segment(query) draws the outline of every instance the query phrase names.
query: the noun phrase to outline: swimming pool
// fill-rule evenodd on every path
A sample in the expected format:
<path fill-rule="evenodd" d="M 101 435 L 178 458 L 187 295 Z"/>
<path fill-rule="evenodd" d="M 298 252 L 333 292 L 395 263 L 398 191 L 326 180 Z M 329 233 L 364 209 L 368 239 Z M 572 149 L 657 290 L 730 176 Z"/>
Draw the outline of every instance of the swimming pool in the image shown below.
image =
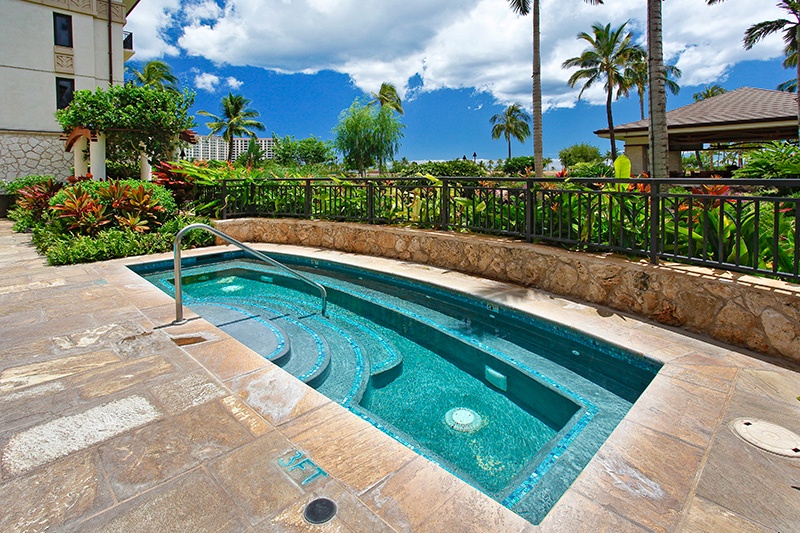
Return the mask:
<path fill-rule="evenodd" d="M 326 261 L 272 254 L 278 260 L 302 271 L 328 288 L 330 308 L 326 318 L 318 315 L 318 298 L 298 282 L 265 265 L 246 260 L 240 252 L 184 259 L 183 290 L 187 306 L 259 353 L 424 456 L 436 462 L 532 522 L 538 523 L 580 472 L 659 370 L 660 364 L 568 329 L 470 296 L 409 280 Z M 171 263 L 140 264 L 133 269 L 168 293 L 173 293 Z"/>

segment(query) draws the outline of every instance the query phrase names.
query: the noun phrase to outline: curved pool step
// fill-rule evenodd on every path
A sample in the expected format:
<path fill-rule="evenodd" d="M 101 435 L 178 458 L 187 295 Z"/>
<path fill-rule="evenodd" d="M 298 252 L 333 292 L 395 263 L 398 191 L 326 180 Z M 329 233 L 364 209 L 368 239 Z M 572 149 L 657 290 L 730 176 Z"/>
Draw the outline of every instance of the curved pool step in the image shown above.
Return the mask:
<path fill-rule="evenodd" d="M 248 300 L 250 313 L 258 313 L 259 308 L 267 309 L 271 312 L 281 312 L 285 314 L 274 318 L 273 322 L 280 324 L 288 331 L 289 327 L 283 323 L 287 321 L 298 323 L 324 341 L 325 366 L 312 374 L 308 374 L 293 366 L 292 359 L 308 359 L 310 350 L 308 344 L 300 345 L 297 338 L 290 336 L 291 351 L 292 355 L 288 362 L 283 368 L 330 398 L 344 405 L 359 401 L 369 381 L 370 371 L 370 362 L 365 356 L 365 352 L 361 341 L 363 334 L 352 322 L 341 319 L 338 315 L 342 311 L 335 306 L 330 306 L 327 317 L 322 317 L 315 309 L 318 303 L 305 295 L 282 295 L 279 290 L 271 292 L 268 298 L 253 298 Z"/>
<path fill-rule="evenodd" d="M 278 364 L 290 353 L 290 335 L 281 327 L 264 318 L 239 307 L 220 302 L 216 303 L 193 304 L 189 307 L 199 315 L 232 337 L 238 340 L 267 359 Z"/>
<path fill-rule="evenodd" d="M 331 349 L 328 341 L 313 324 L 313 316 L 303 315 L 299 316 L 294 308 L 276 300 L 267 302 L 256 299 L 239 299 L 235 305 L 239 308 L 253 315 L 262 317 L 272 325 L 277 327 L 286 332 L 289 350 L 289 357 L 275 362 L 286 371 L 304 382 L 310 382 L 326 372 L 331 360 Z"/>

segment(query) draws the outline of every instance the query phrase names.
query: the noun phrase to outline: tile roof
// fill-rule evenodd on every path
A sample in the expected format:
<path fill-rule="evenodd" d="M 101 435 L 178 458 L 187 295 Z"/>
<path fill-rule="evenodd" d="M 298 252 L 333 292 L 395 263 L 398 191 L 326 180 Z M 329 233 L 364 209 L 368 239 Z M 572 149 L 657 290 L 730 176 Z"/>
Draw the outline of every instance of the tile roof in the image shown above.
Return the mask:
<path fill-rule="evenodd" d="M 766 122 L 795 119 L 798 114 L 796 94 L 780 91 L 744 87 L 704 100 L 687 105 L 667 112 L 667 127 L 696 126 L 705 126 L 738 123 Z M 646 119 L 615 126 L 615 132 L 631 131 L 641 129 L 646 130 L 649 126 L 649 119 Z M 606 128 L 595 132 L 596 134 L 609 132 Z"/>

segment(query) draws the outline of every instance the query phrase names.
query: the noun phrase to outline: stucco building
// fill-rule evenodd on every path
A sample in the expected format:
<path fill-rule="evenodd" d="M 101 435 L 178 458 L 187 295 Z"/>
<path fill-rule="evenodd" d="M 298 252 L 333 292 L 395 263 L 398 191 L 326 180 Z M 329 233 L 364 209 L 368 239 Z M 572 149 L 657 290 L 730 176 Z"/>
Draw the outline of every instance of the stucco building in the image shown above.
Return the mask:
<path fill-rule="evenodd" d="M 63 178 L 71 174 L 73 154 L 65 152 L 60 127 L 54 116 L 55 111 L 69 103 L 75 90 L 91 89 L 124 83 L 124 61 L 133 55 L 132 34 L 122 31 L 127 17 L 139 0 L 4 0 L 0 3 L 0 118 L 0 180 L 5 181 L 31 174 L 50 174 Z"/>
<path fill-rule="evenodd" d="M 228 143 L 220 136 L 195 136 L 196 143 L 185 149 L 184 155 L 186 159 L 193 160 L 227 160 L 228 154 Z M 241 138 L 234 138 L 232 159 L 234 160 L 247 151 L 251 137 L 243 137 Z M 255 140 L 264 154 L 266 159 L 272 159 L 274 142 L 273 138 L 256 138 Z"/>

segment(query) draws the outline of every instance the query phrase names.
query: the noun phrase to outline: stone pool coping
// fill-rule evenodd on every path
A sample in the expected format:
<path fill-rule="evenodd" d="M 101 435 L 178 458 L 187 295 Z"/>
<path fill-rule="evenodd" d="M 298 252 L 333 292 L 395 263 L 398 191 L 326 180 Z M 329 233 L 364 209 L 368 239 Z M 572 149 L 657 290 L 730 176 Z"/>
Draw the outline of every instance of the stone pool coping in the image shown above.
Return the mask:
<path fill-rule="evenodd" d="M 170 254 L 56 268 L 48 267 L 25 245 L 25 236 L 9 235 L 9 224 L 0 221 L 0 323 L 5 341 L 0 348 L 0 443 L 2 461 L 0 529 L 57 527 L 66 530 L 131 528 L 154 529 L 172 524 L 201 530 L 374 531 L 696 531 L 700 530 L 785 531 L 800 522 L 797 485 L 799 462 L 757 450 L 734 435 L 728 424 L 740 417 L 759 417 L 800 433 L 800 377 L 791 363 L 719 344 L 601 307 L 579 303 L 534 290 L 423 265 L 306 247 L 257 244 L 258 249 L 323 258 L 386 271 L 461 290 L 568 325 L 664 362 L 664 368 L 574 483 L 537 528 L 293 378 L 200 318 L 173 327 L 174 301 L 125 267 L 129 264 L 171 258 Z M 102 440 L 79 445 L 54 460 L 26 464 L 14 445 L 38 429 L 105 409 L 109 404 L 138 396 L 158 411 L 154 418 Z M 300 517 L 303 504 L 320 494 L 339 502 L 339 515 L 325 526 L 311 526 Z M 221 247 L 187 252 L 185 256 L 209 253 Z M 306 483 L 319 466 L 327 473 Z"/>

